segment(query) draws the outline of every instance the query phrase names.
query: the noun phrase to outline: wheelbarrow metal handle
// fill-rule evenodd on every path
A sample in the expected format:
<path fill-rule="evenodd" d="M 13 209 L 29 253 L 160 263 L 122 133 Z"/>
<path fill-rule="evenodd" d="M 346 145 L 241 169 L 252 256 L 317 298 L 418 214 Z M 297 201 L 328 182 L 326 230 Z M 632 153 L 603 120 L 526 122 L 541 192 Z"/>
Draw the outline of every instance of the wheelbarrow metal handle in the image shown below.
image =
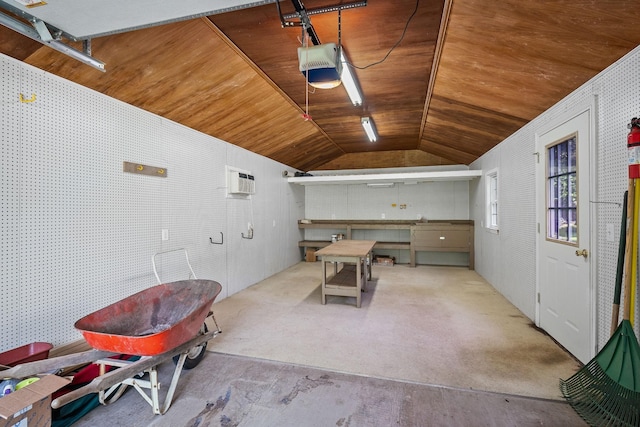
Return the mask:
<path fill-rule="evenodd" d="M 192 347 L 200 344 L 212 338 L 220 332 L 214 330 L 202 335 L 199 335 L 179 346 L 162 354 L 153 356 L 145 356 L 127 366 L 113 370 L 103 375 L 96 377 L 88 384 L 61 396 L 51 402 L 51 407 L 56 409 L 85 395 L 92 393 L 96 393 L 107 389 L 132 377 L 141 372 L 143 372 L 170 359 L 174 356 L 181 353 L 188 352 Z"/>
<path fill-rule="evenodd" d="M 29 377 L 44 373 L 54 373 L 66 367 L 80 365 L 96 361 L 102 358 L 106 358 L 118 354 L 112 352 L 97 350 L 94 349 L 78 353 L 54 357 L 22 364 L 0 371 L 0 378 L 20 378 Z"/>

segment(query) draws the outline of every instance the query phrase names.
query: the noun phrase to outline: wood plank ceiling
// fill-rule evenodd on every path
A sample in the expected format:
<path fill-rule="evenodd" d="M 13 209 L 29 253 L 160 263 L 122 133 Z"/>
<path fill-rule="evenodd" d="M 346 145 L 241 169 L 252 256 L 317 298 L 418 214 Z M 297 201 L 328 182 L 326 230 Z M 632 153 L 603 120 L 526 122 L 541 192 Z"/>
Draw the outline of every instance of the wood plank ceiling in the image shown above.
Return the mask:
<path fill-rule="evenodd" d="M 282 28 L 275 4 L 271 4 L 93 39 L 92 54 L 108 66 L 104 74 L 6 28 L 0 26 L 0 52 L 100 92 L 303 171 L 313 170 L 468 164 L 640 44 L 640 11 L 635 0 L 538 0 L 453 0 L 369 0 L 366 7 L 342 11 L 341 38 L 364 94 L 364 105 L 354 108 L 342 87 L 308 93 L 309 122 L 300 117 L 307 109 L 305 80 L 298 70 L 297 51 L 301 35 L 300 27 Z M 338 42 L 337 12 L 310 16 L 321 42 Z M 360 124 L 361 116 L 372 116 L 380 136 L 377 142 L 369 143 Z M 307 10 L 336 3 L 325 0 L 304 0 Z M 291 2 L 281 1 L 283 13 L 294 12 Z M 402 36 L 406 24 L 408 30 L 398 45 L 385 60 L 379 63 Z"/>

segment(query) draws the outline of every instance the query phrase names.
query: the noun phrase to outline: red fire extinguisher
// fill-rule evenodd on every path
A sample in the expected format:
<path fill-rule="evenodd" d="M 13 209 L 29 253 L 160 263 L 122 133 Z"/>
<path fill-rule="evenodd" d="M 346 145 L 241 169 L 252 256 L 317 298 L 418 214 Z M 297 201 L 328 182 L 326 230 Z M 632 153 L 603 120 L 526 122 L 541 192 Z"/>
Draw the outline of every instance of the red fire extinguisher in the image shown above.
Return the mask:
<path fill-rule="evenodd" d="M 640 118 L 633 118 L 628 126 L 630 130 L 627 138 L 629 173 L 629 179 L 636 179 L 640 178 Z"/>

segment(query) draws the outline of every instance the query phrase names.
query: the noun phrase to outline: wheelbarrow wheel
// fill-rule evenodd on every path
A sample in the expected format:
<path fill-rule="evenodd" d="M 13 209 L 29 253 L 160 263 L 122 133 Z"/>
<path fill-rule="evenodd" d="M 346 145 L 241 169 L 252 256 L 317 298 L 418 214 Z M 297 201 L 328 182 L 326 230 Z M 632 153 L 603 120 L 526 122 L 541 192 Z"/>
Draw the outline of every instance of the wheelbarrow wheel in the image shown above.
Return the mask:
<path fill-rule="evenodd" d="M 207 346 L 207 341 L 204 341 L 203 343 L 196 346 L 190 348 L 184 363 L 183 368 L 187 370 L 195 368 L 198 365 L 205 355 Z M 206 334 L 209 330 L 204 322 L 199 334 Z M 179 354 L 173 357 L 173 361 L 177 364 L 181 355 Z"/>

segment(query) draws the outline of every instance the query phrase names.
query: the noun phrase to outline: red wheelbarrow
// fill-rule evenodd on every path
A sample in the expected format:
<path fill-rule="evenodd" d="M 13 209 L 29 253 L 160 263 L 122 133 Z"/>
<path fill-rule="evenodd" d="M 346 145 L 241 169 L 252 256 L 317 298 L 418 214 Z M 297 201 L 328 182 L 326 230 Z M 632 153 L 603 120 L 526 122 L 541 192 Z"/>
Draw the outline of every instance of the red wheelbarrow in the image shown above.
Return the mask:
<path fill-rule="evenodd" d="M 52 400 L 51 406 L 55 409 L 90 393 L 98 393 L 102 404 L 112 403 L 119 398 L 128 386 L 133 386 L 152 407 L 155 414 L 163 414 L 169 409 L 182 368 L 194 368 L 204 356 L 207 341 L 221 332 L 219 327 L 212 331 L 207 331 L 205 319 L 212 315 L 211 306 L 221 289 L 221 285 L 216 281 L 195 279 L 157 285 L 137 293 L 86 316 L 74 324 L 94 350 L 22 364 L 0 372 L 0 378 L 22 378 L 86 363 L 97 363 L 102 374 L 88 384 Z M 172 358 L 176 363 L 173 378 L 163 404 L 159 402 L 157 366 Z M 142 357 L 134 362 L 108 358 L 117 354 L 124 354 Z M 144 372 L 149 373 L 149 381 L 137 378 Z M 120 368 L 108 372 L 106 366 Z M 150 389 L 150 396 L 142 389 Z"/>

